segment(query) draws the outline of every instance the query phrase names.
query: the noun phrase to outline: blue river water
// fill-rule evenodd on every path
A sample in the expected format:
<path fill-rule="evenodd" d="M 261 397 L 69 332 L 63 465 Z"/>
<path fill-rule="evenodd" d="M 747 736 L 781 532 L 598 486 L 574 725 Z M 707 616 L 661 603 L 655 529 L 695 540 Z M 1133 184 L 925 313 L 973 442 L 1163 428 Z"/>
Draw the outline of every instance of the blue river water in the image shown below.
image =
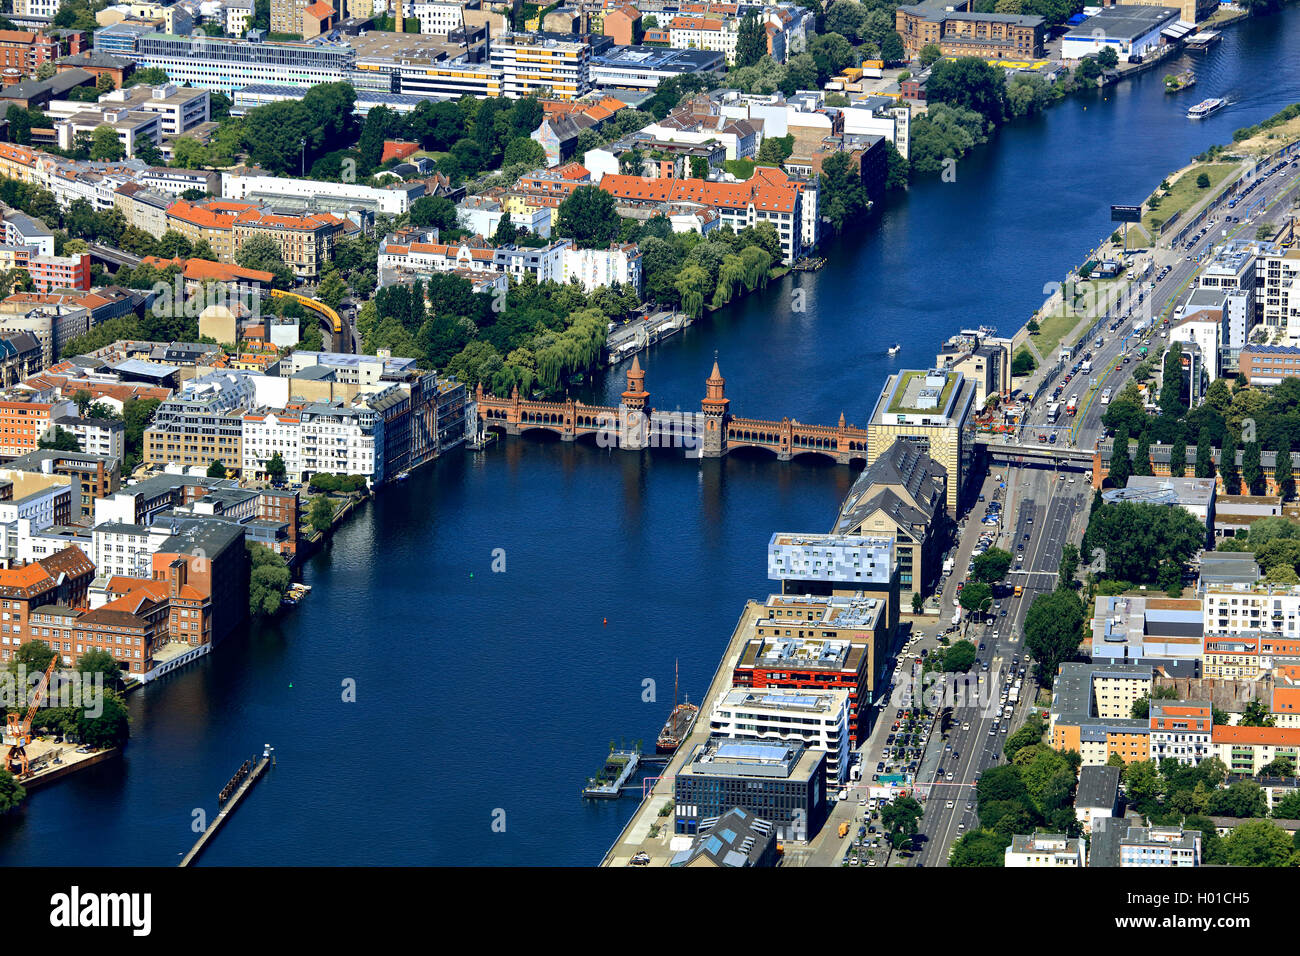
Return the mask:
<path fill-rule="evenodd" d="M 674 661 L 692 701 L 705 690 L 745 600 L 766 594 L 765 545 L 773 530 L 827 530 L 854 475 L 846 468 L 805 459 L 782 465 L 759 456 L 690 462 L 669 451 L 635 455 L 527 438 L 477 453 L 456 452 L 365 506 L 305 568 L 310 598 L 281 619 L 230 639 L 205 660 L 130 697 L 134 736 L 123 757 L 32 794 L 20 811 L 0 821 L 0 865 L 173 865 L 192 842 L 195 809 L 215 813 L 217 792 L 244 759 L 273 743 L 278 762 L 202 857 L 201 865 L 594 865 L 631 813 L 632 800 L 586 804 L 578 794 L 613 742 L 653 741 L 672 704 Z M 941 340 L 964 326 L 1018 327 L 1041 302 L 1044 282 L 1061 279 L 1110 230 L 1108 205 L 1140 202 L 1163 176 L 1208 146 L 1300 99 L 1300 12 L 1294 5 L 1279 15 L 1227 29 L 1220 45 L 1105 91 L 1069 99 L 1037 118 L 1006 126 L 988 146 L 958 163 L 956 182 L 918 182 L 860 231 L 831 245 L 823 271 L 788 278 L 641 354 L 653 406 L 696 410 L 716 350 L 736 415 L 833 424 L 841 413 L 862 424 L 889 370 L 928 364 Z M 1183 64 L 1195 67 L 1201 80 L 1191 92 L 1168 97 L 1160 77 Z M 1183 116 L 1192 101 L 1224 95 L 1228 107 L 1200 123 Z M 612 399 L 625 385 L 618 371 L 589 386 L 589 399 Z M 806 293 L 802 312 L 791 308 L 796 286 Z M 504 553 L 505 572 L 491 570 L 496 549 Z M 355 682 L 356 701 L 343 700 L 348 681 Z"/>

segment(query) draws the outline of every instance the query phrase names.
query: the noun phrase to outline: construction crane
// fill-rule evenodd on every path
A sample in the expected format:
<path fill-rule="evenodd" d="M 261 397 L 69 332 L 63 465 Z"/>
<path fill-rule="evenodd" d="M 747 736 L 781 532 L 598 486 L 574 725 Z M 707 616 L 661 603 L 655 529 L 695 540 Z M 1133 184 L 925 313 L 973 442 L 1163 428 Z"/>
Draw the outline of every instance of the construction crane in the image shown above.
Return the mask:
<path fill-rule="evenodd" d="M 57 652 L 52 658 L 44 674 L 43 680 L 34 690 L 31 704 L 25 716 L 20 720 L 19 713 L 8 713 L 3 742 L 8 747 L 4 767 L 20 779 L 26 777 L 30 770 L 25 748 L 31 741 L 31 728 L 32 722 L 49 686 L 53 671 L 59 659 Z"/>

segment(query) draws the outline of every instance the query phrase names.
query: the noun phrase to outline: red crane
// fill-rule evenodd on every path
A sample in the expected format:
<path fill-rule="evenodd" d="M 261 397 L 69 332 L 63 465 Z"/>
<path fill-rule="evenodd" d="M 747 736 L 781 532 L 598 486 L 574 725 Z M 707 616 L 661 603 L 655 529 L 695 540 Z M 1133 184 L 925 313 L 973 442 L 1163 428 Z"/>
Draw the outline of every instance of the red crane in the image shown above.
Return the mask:
<path fill-rule="evenodd" d="M 53 671 L 59 659 L 57 652 L 52 658 L 44 674 L 43 679 L 34 690 L 31 704 L 25 716 L 20 720 L 19 713 L 8 713 L 3 743 L 9 747 L 5 760 L 4 767 L 21 779 L 29 774 L 28 760 L 25 750 L 26 745 L 31 742 L 31 725 L 37 711 L 46 694 Z"/>

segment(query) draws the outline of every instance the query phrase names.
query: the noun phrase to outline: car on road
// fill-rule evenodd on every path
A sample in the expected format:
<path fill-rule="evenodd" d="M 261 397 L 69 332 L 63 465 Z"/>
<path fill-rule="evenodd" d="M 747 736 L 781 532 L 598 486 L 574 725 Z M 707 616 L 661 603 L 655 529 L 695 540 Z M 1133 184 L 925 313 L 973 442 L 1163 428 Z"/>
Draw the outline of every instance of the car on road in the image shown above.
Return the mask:
<path fill-rule="evenodd" d="M 950 800 L 946 802 L 946 809 L 950 810 L 954 809 L 954 801 Z"/>

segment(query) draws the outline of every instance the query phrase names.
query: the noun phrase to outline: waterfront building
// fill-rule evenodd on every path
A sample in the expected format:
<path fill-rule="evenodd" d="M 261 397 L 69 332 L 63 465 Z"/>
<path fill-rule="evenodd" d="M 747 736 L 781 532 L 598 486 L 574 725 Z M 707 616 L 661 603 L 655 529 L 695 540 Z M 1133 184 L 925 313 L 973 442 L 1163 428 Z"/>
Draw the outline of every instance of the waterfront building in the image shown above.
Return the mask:
<path fill-rule="evenodd" d="M 1168 5 L 1177 10 L 1177 23 L 1182 26 L 1199 24 L 1214 15 L 1221 7 L 1219 0 L 1173 0 Z M 1118 0 L 1119 6 L 1140 6 L 1150 8 L 1151 0 Z M 1181 35 L 1176 38 L 1181 39 Z"/>
<path fill-rule="evenodd" d="M 1066 834 L 1037 832 L 1031 835 L 1013 834 L 1011 844 L 1004 852 L 1004 867 L 1082 868 L 1085 864 L 1086 853 L 1085 842 L 1082 837 L 1070 838 Z"/>
<path fill-rule="evenodd" d="M 826 754 L 793 741 L 739 741 L 711 737 L 707 742 L 696 745 L 674 778 L 674 832 L 693 837 L 705 820 L 718 817 L 735 807 L 771 820 L 779 839 L 806 841 L 816 835 L 827 817 L 828 807 L 825 769 Z"/>
<path fill-rule="evenodd" d="M 249 609 L 250 558 L 245 543 L 245 528 L 240 524 L 217 520 L 176 518 L 170 521 L 171 534 L 164 538 L 153 553 L 151 567 L 153 580 L 167 582 L 173 597 L 192 597 L 211 611 L 202 615 L 177 615 L 173 627 L 180 641 L 193 647 L 219 641 L 247 618 Z"/>
<path fill-rule="evenodd" d="M 154 417 L 144 433 L 143 461 L 152 464 L 207 468 L 214 460 L 220 460 L 230 469 L 239 469 L 242 462 L 242 419 L 244 410 L 262 403 L 274 403 L 282 406 L 287 396 L 287 380 L 243 372 L 215 372 L 186 382 L 180 394 L 166 400 L 156 409 Z M 269 396 L 277 396 L 279 401 L 265 402 Z"/>
<path fill-rule="evenodd" d="M 947 369 L 960 374 L 975 387 L 975 406 L 982 409 L 990 395 L 997 394 L 1005 398 L 1011 394 L 1012 340 L 989 335 L 985 330 L 966 330 L 948 339 L 936 357 L 935 367 Z"/>
<path fill-rule="evenodd" d="M 730 225 L 736 232 L 767 222 L 774 227 L 781 245 L 783 261 L 788 264 L 802 256 L 808 245 L 809 228 L 816 229 L 805 222 L 805 216 L 817 209 L 817 190 L 813 182 L 795 179 L 779 168 L 757 167 L 749 180 L 737 183 L 722 183 L 690 178 L 648 179 L 639 176 L 605 175 L 598 185 L 622 204 L 634 206 L 692 205 L 717 211 L 723 225 Z M 820 234 L 814 231 L 814 241 Z"/>
<path fill-rule="evenodd" d="M 849 724 L 855 748 L 865 740 L 870 730 L 872 694 L 877 671 L 883 671 L 887 663 L 881 658 L 873 659 L 874 641 L 869 638 L 879 620 L 866 617 L 872 609 L 863 607 L 863 620 L 853 616 L 848 629 L 863 635 L 855 642 L 845 635 L 830 639 L 813 636 L 825 630 L 817 620 L 809 621 L 801 629 L 797 620 L 783 620 L 770 615 L 794 609 L 770 605 L 768 618 L 755 627 L 755 637 L 746 641 L 732 674 L 732 685 L 737 688 L 777 688 L 794 691 L 846 690 L 849 695 Z M 832 599 L 821 599 L 829 606 Z"/>
<path fill-rule="evenodd" d="M 1139 699 L 1150 696 L 1154 681 L 1154 670 L 1151 666 L 1116 664 L 1085 664 L 1072 662 L 1061 665 L 1054 685 L 1049 724 L 1049 735 L 1053 749 L 1062 751 L 1073 750 L 1081 754 L 1083 766 L 1105 765 L 1114 754 L 1126 763 L 1150 759 L 1150 721 L 1132 717 L 1133 704 Z"/>
<path fill-rule="evenodd" d="M 946 545 L 946 471 L 913 442 L 895 442 L 858 476 L 841 506 L 840 514 L 833 529 L 835 534 L 893 538 L 899 581 L 900 597 L 909 603 L 913 594 L 927 595 L 935 588 L 941 568 L 941 558 Z"/>
<path fill-rule="evenodd" d="M 975 389 L 958 373 L 943 369 L 903 371 L 890 376 L 880 394 L 868 425 L 867 458 L 868 467 L 897 441 L 909 441 L 942 466 L 947 475 L 947 509 L 950 514 L 959 514 L 959 504 L 971 471 L 975 450 L 975 439 L 972 419 L 974 408 Z"/>
<path fill-rule="evenodd" d="M 841 784 L 847 779 L 850 752 L 849 695 L 845 690 L 798 694 L 772 689 L 759 690 L 735 690 L 728 692 L 715 708 L 710 718 L 710 735 L 736 739 L 761 740 L 798 740 L 808 747 L 826 752 L 826 773 L 829 786 Z"/>
<path fill-rule="evenodd" d="M 708 818 L 700 821 L 696 836 L 689 847 L 678 851 L 673 857 L 669 865 L 673 867 L 718 867 L 722 868 L 775 867 L 779 859 L 776 849 L 776 840 L 772 823 L 736 806 L 717 818 Z"/>
<path fill-rule="evenodd" d="M 1095 55 L 1103 49 L 1113 49 L 1121 63 L 1138 62 L 1169 41 L 1164 38 L 1169 30 L 1178 30 L 1180 14 L 1177 8 L 1169 6 L 1122 4 L 1104 7 L 1069 31 L 1062 39 L 1062 58 L 1075 60 Z M 1179 33 L 1179 38 L 1190 30 Z"/>
<path fill-rule="evenodd" d="M 895 14 L 895 29 L 902 39 L 905 51 L 910 59 L 916 57 L 924 46 L 933 44 L 939 47 L 944 56 L 955 57 L 967 56 L 1022 61 L 1040 58 L 1044 55 L 1045 22 L 1043 17 L 969 12 L 969 0 L 924 0 L 917 4 L 899 7 Z"/>
<path fill-rule="evenodd" d="M 1150 734 L 1151 760 L 1158 762 L 1170 759 L 1187 766 L 1195 766 L 1212 756 L 1211 737 L 1213 718 L 1211 705 L 1206 702 L 1179 700 L 1150 700 L 1148 714 Z"/>
<path fill-rule="evenodd" d="M 84 604 L 96 568 L 80 548 L 70 547 L 50 557 L 18 568 L 0 570 L 0 661 L 10 661 L 21 645 L 32 639 L 43 640 L 62 657 L 64 665 L 72 664 L 76 656 L 70 639 L 55 641 L 48 625 L 32 623 L 31 615 L 34 610 L 51 605 L 75 606 Z"/>

